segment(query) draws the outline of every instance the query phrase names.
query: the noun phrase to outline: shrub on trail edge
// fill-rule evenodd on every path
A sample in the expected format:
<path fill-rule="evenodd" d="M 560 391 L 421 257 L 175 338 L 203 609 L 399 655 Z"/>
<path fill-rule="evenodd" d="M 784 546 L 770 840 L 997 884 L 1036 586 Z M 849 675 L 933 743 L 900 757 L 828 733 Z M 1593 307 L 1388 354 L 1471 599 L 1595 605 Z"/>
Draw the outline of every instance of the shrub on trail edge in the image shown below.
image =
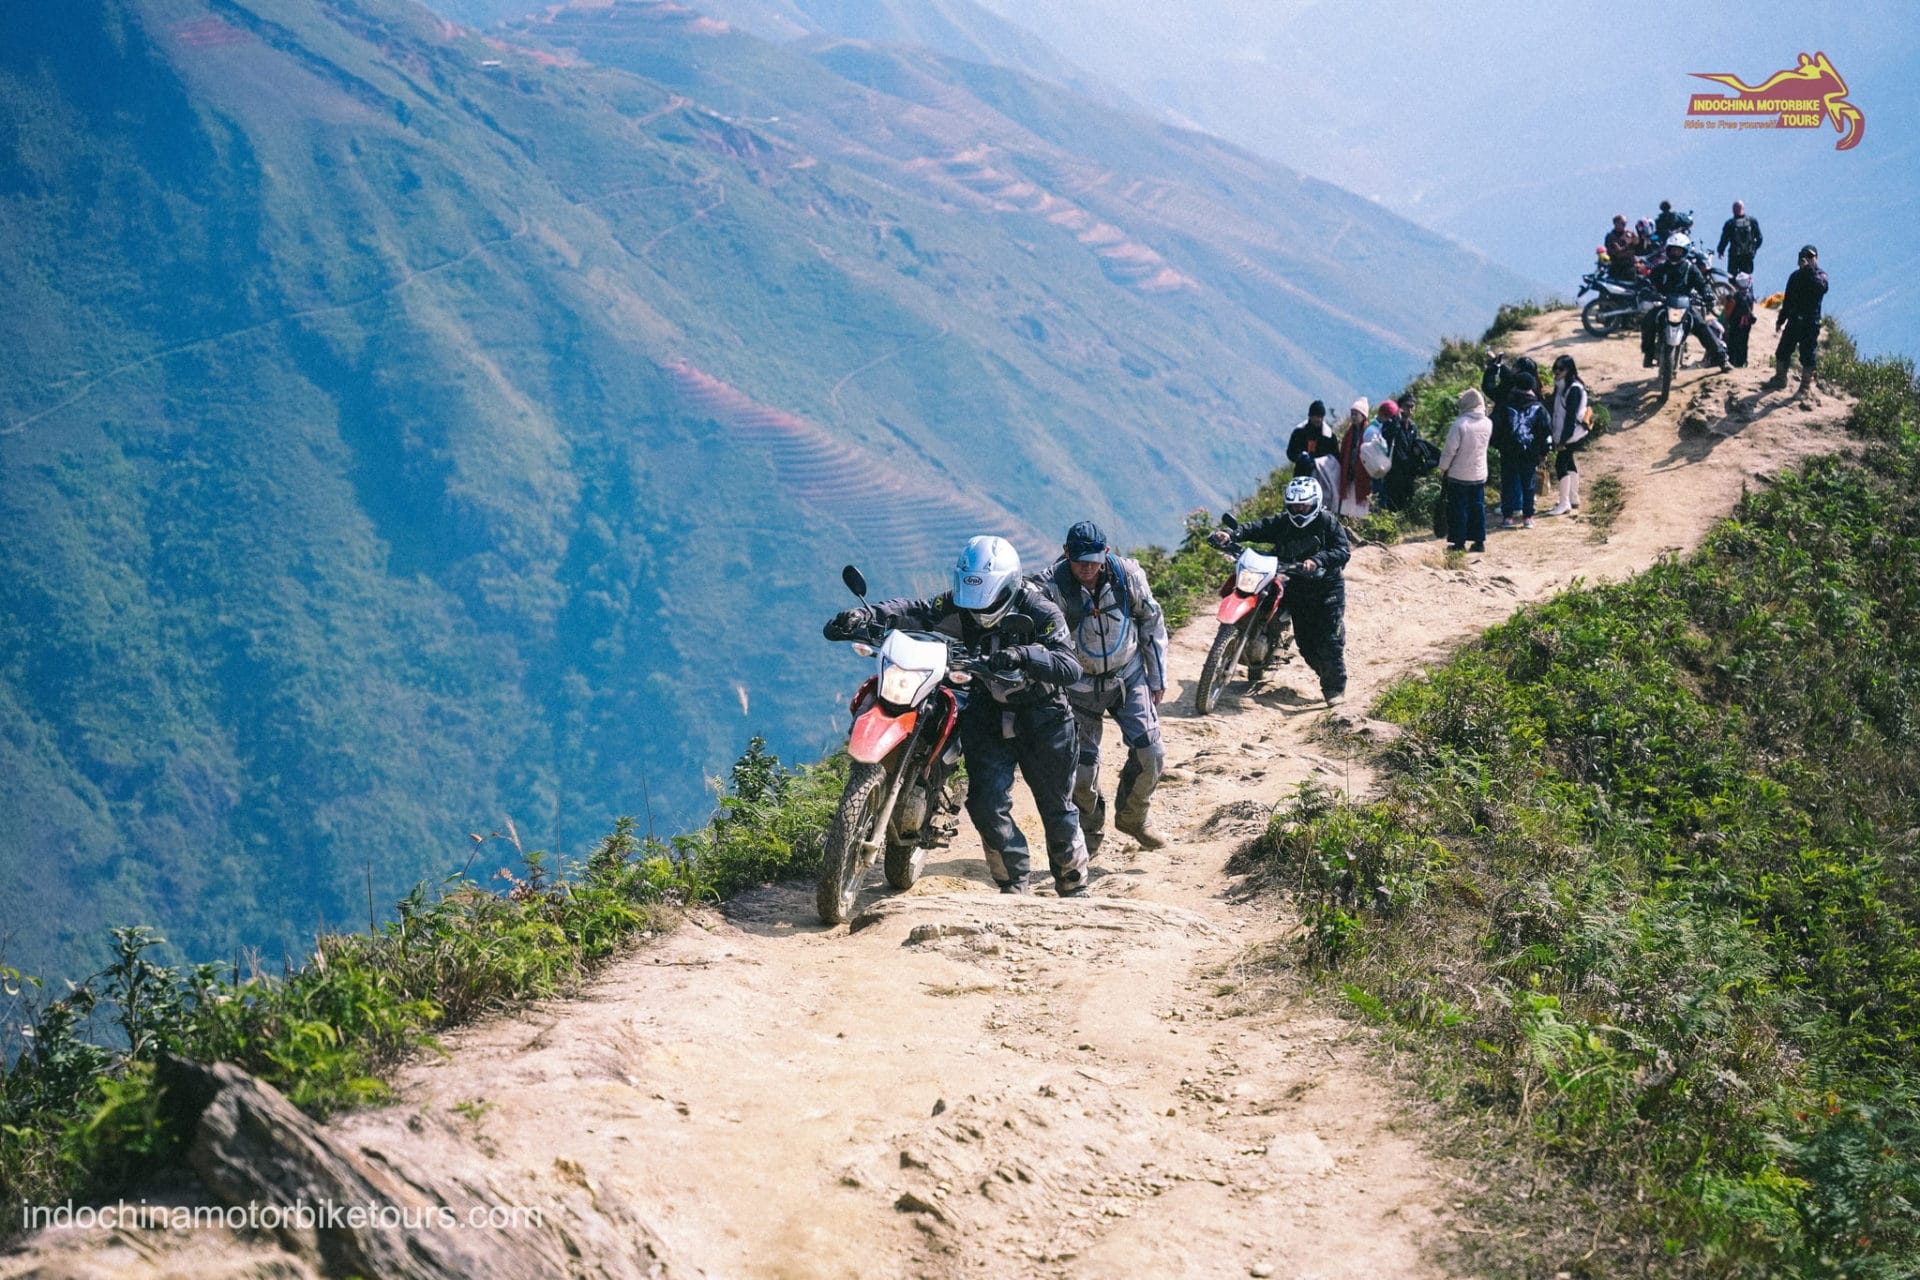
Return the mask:
<path fill-rule="evenodd" d="M 164 1125 L 152 1065 L 159 1052 L 236 1063 L 273 1085 L 314 1116 L 387 1098 L 383 1073 L 433 1041 L 434 1032 L 528 1000 L 570 993 L 625 945 L 672 927 L 685 904 L 725 897 L 765 880 L 816 873 L 827 825 L 845 779 L 844 755 L 815 766 L 784 768 L 757 737 L 736 763 L 708 826 L 668 842 L 636 835 L 633 819 L 623 817 L 584 861 L 558 863 L 538 850 L 518 854 L 520 866 L 494 874 L 507 891 L 493 892 L 459 874 L 432 895 L 422 884 L 396 905 L 394 919 L 365 934 L 323 934 L 306 963 L 277 977 L 210 963 L 174 968 L 153 958 L 163 939 L 146 927 L 114 929 L 114 962 L 60 998 L 41 1002 L 36 980 L 2 969 L 10 1030 L 0 1082 L 0 1191 L 8 1232 L 17 1229 L 20 1206 L 114 1192 L 132 1178 L 178 1159 L 181 1136 Z M 110 1015 L 111 1035 L 95 1038 L 93 1019 Z"/>
<path fill-rule="evenodd" d="M 1822 458 L 1745 500 L 1689 561 L 1664 563 L 1629 583 L 1571 592 L 1519 614 L 1437 669 L 1391 688 L 1377 713 L 1406 727 L 1381 797 L 1359 804 L 1307 787 L 1247 855 L 1247 867 L 1296 898 L 1306 962 L 1342 983 L 1349 1003 L 1418 1055 L 1435 1092 L 1504 1164 L 1488 1212 L 1522 1222 L 1525 1232 L 1477 1239 L 1478 1266 L 1505 1274 L 1888 1278 L 1920 1274 L 1920 908 L 1915 889 L 1920 797 L 1920 397 L 1907 362 L 1859 362 L 1838 334 L 1826 377 L 1863 395 L 1851 429 L 1871 442 L 1861 462 Z M 1554 1188 L 1531 1201 L 1499 1194 L 1518 1179 Z"/>

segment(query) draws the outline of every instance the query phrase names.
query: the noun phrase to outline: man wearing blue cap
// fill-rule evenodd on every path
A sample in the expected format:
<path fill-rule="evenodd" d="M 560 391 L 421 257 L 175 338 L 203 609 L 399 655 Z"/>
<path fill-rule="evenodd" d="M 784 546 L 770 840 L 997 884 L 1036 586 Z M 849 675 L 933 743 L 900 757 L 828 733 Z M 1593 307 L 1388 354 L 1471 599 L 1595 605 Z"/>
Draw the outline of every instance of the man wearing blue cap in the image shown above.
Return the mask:
<path fill-rule="evenodd" d="M 1064 615 L 1085 675 L 1066 690 L 1078 728 L 1079 750 L 1074 796 L 1089 854 L 1096 852 L 1105 832 L 1106 802 L 1099 788 L 1100 747 L 1106 716 L 1114 718 L 1130 755 L 1122 768 L 1115 803 L 1114 826 L 1149 850 L 1164 846 L 1164 838 L 1149 826 L 1148 806 L 1165 764 L 1157 711 L 1164 689 L 1168 639 L 1162 609 L 1152 594 L 1145 572 L 1135 560 L 1112 553 L 1102 530 L 1091 521 L 1081 521 L 1068 531 L 1061 559 L 1034 580 Z"/>

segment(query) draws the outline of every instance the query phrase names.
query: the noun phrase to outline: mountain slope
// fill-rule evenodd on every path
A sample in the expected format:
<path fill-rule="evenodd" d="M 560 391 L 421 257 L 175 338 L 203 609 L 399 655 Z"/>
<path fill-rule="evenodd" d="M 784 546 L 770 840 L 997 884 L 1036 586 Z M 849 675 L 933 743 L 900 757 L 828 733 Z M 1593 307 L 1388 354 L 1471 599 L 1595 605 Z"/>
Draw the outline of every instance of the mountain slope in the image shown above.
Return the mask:
<path fill-rule="evenodd" d="M 194 956 L 299 948 L 318 920 L 345 921 L 474 857 L 466 832 L 514 828 L 528 845 L 578 849 L 620 811 L 646 815 L 663 831 L 699 818 L 704 783 L 758 730 L 789 755 L 830 741 L 845 667 L 812 636 L 841 597 L 833 570 L 854 558 L 883 592 L 929 588 L 963 536 L 991 526 L 1040 556 L 1066 521 L 1092 515 L 1129 542 L 1169 537 L 1190 505 L 1216 505 L 1270 464 L 1302 402 L 1401 377 L 1430 333 L 1479 326 L 1506 281 L 1365 205 L 1192 136 L 1154 132 L 1005 73 L 857 45 L 780 50 L 669 7 L 623 5 L 483 37 L 393 0 L 116 0 L 73 11 L 23 11 L 0 52 L 0 95 L 17 127 L 0 138 L 0 336 L 12 354 L 0 377 L 0 744 L 0 922 L 8 963 L 59 973 L 97 959 L 105 924 L 152 920 Z M 1269 217 L 1383 248 L 1347 259 L 1264 241 Z M 1460 290 L 1388 304 L 1378 274 L 1422 265 Z"/>

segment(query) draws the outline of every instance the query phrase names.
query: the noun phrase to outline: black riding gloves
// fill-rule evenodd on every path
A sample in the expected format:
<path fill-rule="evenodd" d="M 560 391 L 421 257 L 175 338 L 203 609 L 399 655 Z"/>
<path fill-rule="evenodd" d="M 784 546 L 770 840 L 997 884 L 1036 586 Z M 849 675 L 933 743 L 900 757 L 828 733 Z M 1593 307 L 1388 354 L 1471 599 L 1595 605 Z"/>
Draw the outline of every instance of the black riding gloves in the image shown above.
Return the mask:
<path fill-rule="evenodd" d="M 1015 646 L 999 650 L 988 656 L 985 663 L 988 670 L 995 672 L 1009 672 L 1023 668 L 1026 664 L 1026 657 L 1021 647 Z"/>

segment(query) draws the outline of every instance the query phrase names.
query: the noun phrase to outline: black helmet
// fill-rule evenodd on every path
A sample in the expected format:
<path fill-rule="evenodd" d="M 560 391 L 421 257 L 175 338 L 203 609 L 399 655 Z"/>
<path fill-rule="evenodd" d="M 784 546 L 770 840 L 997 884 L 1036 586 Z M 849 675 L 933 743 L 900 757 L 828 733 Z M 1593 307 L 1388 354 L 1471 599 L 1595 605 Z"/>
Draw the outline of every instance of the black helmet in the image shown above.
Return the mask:
<path fill-rule="evenodd" d="M 1081 521 L 1072 526 L 1066 536 L 1064 548 L 1069 560 L 1090 562 L 1103 560 L 1107 551 L 1108 543 L 1102 530 L 1093 521 Z"/>

